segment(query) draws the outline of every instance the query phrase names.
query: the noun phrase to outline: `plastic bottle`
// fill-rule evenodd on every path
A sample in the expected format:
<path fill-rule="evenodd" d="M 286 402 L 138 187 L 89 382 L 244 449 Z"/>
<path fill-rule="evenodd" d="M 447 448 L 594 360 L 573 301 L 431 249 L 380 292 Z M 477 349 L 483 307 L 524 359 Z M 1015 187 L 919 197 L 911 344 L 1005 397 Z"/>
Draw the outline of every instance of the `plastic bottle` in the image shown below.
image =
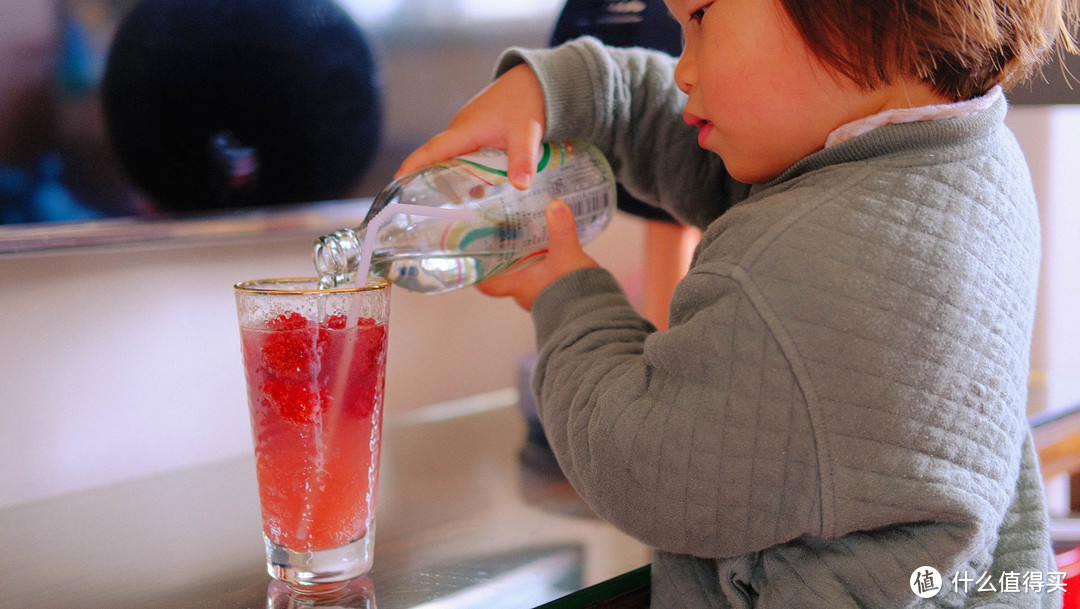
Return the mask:
<path fill-rule="evenodd" d="M 324 289 L 353 280 L 361 260 L 361 248 L 369 223 L 388 206 L 403 204 L 474 211 L 474 220 L 457 220 L 410 213 L 382 214 L 389 217 L 376 230 L 369 275 L 383 277 L 408 290 L 433 294 L 471 285 L 504 270 L 526 258 L 546 250 L 548 239 L 544 208 L 554 198 L 566 200 L 576 217 L 578 234 L 583 244 L 592 240 L 608 225 L 617 205 L 613 172 L 599 149 L 582 141 L 543 143 L 535 179 L 530 188 L 522 192 L 509 183 L 506 173 L 507 159 L 505 152 L 488 148 L 428 167 L 390 183 L 375 199 L 363 223 L 357 229 L 344 229 L 316 240 L 314 258 Z"/>

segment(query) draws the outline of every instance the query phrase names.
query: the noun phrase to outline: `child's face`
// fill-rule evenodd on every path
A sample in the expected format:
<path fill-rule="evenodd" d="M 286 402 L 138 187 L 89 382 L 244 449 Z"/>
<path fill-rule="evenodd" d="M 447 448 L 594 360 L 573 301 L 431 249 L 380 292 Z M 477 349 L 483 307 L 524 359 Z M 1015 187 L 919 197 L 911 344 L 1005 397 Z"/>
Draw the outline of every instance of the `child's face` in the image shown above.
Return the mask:
<path fill-rule="evenodd" d="M 666 0 L 669 9 L 682 26 L 686 43 L 675 73 L 676 83 L 689 97 L 684 112 L 685 121 L 699 127 L 699 145 L 720 155 L 732 176 L 747 183 L 771 180 L 802 157 L 822 148 L 829 133 L 841 124 L 878 112 L 888 104 L 882 91 L 864 92 L 816 59 L 777 0 Z"/>

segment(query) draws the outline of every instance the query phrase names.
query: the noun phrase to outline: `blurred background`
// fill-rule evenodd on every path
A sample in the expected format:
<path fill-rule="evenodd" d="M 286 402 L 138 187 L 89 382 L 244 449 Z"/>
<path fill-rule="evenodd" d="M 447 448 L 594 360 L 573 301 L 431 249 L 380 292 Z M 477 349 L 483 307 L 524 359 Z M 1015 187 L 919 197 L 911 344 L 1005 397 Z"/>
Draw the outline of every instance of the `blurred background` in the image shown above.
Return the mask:
<path fill-rule="evenodd" d="M 129 182 L 108 142 L 102 107 L 102 86 L 109 50 L 121 20 L 136 4 L 135 0 L 0 0 L 0 223 L 82 220 L 125 215 L 161 215 L 163 205 Z M 352 195 L 372 195 L 384 186 L 405 154 L 443 127 L 453 112 L 489 81 L 496 54 L 510 44 L 546 45 L 562 4 L 552 0 L 521 0 L 511 3 L 489 3 L 472 0 L 350 0 L 327 3 L 336 4 L 357 23 L 375 59 L 370 77 L 382 104 L 375 119 L 383 137 L 372 140 L 374 161 L 358 163 Z M 246 58 L 254 67 L 213 66 L 225 83 L 223 95 L 242 95 L 244 78 L 293 84 L 292 96 L 328 83 L 305 74 L 330 61 L 334 48 L 357 43 L 326 27 L 292 31 L 298 37 L 337 37 L 306 53 L 292 40 L 272 38 L 289 29 L 289 14 L 279 9 L 304 3 L 268 2 L 247 12 L 271 23 L 261 28 L 221 22 L 221 15 L 200 14 L 199 3 L 158 3 L 158 23 L 147 17 L 127 28 L 145 37 L 154 26 L 161 36 L 184 36 L 179 18 L 187 19 L 193 46 L 181 59 L 171 58 L 169 74 L 138 74 L 142 80 L 157 77 L 161 88 L 190 86 L 193 79 L 182 71 L 196 63 L 198 48 L 216 27 L 219 37 L 245 35 L 263 47 Z M 189 88 L 184 99 L 171 99 L 162 106 L 177 114 L 199 100 Z M 347 99 L 356 87 L 342 91 L 345 102 L 357 106 L 367 101 Z M 138 93 L 130 83 L 114 86 L 123 93 Z M 291 52 L 297 58 L 296 67 L 279 61 Z M 141 55 L 162 54 L 157 48 L 138 48 Z M 124 118 L 148 118 L 123 107 Z M 259 102 L 273 104 L 274 96 L 263 92 Z M 279 45 L 277 57 L 266 51 Z M 129 44 L 122 52 L 135 55 Z M 209 200 L 204 207 L 211 208 L 218 202 Z"/>

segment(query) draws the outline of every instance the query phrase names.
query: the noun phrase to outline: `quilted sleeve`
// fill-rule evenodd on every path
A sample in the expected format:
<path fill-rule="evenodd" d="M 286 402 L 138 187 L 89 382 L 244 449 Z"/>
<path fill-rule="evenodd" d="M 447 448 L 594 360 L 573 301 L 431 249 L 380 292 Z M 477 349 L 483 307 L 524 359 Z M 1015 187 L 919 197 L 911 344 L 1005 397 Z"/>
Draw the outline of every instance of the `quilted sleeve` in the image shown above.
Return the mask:
<path fill-rule="evenodd" d="M 692 273 L 680 286 L 683 307 L 696 313 L 673 329 L 659 333 L 635 313 L 608 272 L 590 268 L 563 278 L 542 293 L 533 309 L 541 355 L 534 381 L 543 422 L 562 468 L 581 495 L 599 515 L 639 540 L 665 551 L 704 557 L 736 556 L 809 534 L 820 534 L 819 475 L 812 427 L 798 383 L 757 311 L 732 278 L 709 273 Z"/>

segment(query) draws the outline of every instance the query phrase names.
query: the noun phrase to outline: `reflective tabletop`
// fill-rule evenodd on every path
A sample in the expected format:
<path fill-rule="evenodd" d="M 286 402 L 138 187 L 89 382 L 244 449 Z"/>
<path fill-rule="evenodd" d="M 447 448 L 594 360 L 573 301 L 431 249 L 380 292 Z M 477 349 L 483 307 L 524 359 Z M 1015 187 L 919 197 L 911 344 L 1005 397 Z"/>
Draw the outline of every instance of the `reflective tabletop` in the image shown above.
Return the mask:
<path fill-rule="evenodd" d="M 595 517 L 560 474 L 543 447 L 527 441 L 525 420 L 516 406 L 516 392 L 509 390 L 407 412 L 386 422 L 377 512 L 375 562 L 368 578 L 355 581 L 348 595 L 326 606 L 388 609 L 479 607 L 492 609 L 534 607 L 556 599 L 591 599 L 580 606 L 595 606 L 598 589 L 608 596 L 619 593 L 611 579 L 636 571 L 639 584 L 650 551 Z M 0 606 L 27 609 L 82 608 L 241 609 L 312 606 L 301 599 L 281 597 L 283 592 L 266 574 L 253 458 L 244 457 L 0 510 L 0 541 L 7 563 L 0 578 Z M 589 588 L 594 594 L 572 593 Z"/>

